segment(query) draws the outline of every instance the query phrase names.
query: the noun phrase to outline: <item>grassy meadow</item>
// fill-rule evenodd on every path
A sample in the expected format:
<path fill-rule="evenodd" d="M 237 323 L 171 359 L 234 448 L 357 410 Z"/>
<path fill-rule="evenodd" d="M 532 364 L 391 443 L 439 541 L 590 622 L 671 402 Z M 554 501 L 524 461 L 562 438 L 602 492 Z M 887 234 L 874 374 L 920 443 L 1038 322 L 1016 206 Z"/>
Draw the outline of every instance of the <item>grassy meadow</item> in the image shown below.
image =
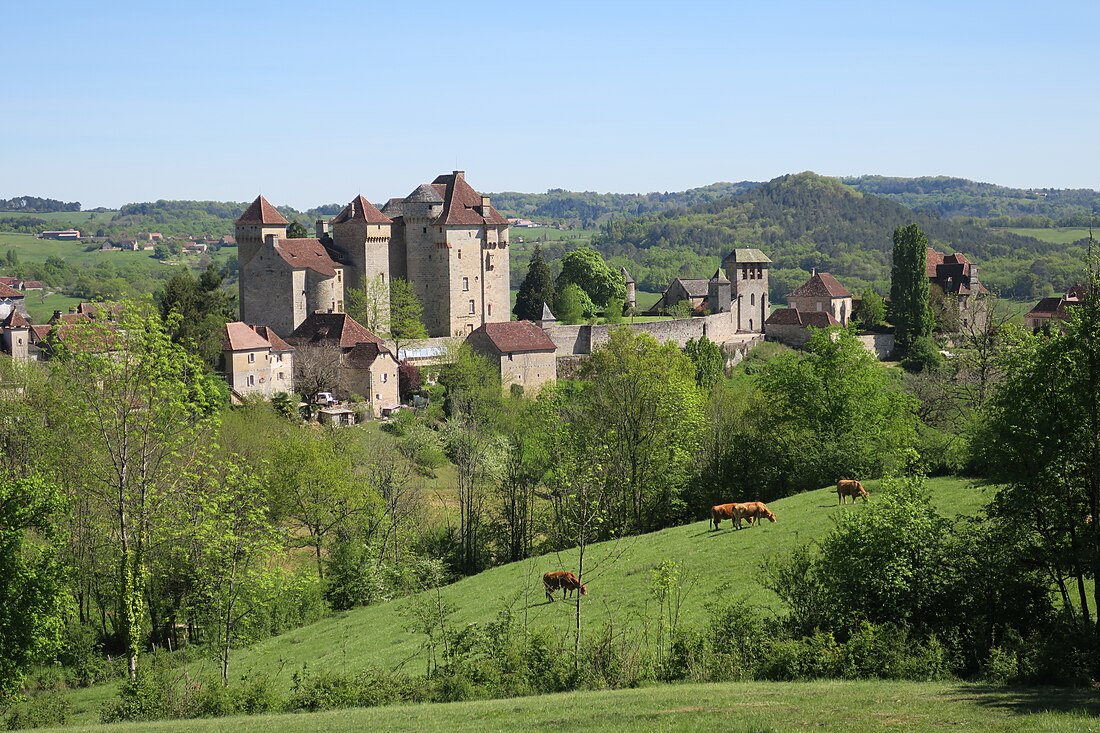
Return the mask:
<path fill-rule="evenodd" d="M 1088 228 L 1078 227 L 1064 227 L 1060 228 L 1004 228 L 1003 231 L 1029 237 L 1056 244 L 1070 244 L 1089 237 L 1090 232 Z"/>
<path fill-rule="evenodd" d="M 1074 733 L 1100 730 L 1100 693 L 1093 689 L 1080 690 L 1020 688 L 1014 689 L 948 682 L 844 681 L 826 680 L 794 683 L 754 682 L 662 685 L 615 691 L 578 692 L 509 699 L 439 704 L 399 705 L 324 712 L 130 724 L 77 726 L 60 729 L 72 733 L 102 733 L 121 729 L 135 733 L 208 733 L 231 730 L 241 733 L 270 733 L 305 730 L 326 733 L 409 731 L 460 733 L 551 731 L 588 731 L 602 733 L 638 730 L 731 733 L 779 733 L 824 730 L 840 733 L 866 733 L 884 731 L 919 733 L 951 731 Z"/>
<path fill-rule="evenodd" d="M 779 600 L 760 584 L 762 561 L 823 537 L 833 527 L 833 517 L 842 512 L 863 511 L 864 503 L 839 507 L 832 487 L 793 496 L 771 503 L 778 522 L 734 531 L 728 521 L 715 533 L 707 520 L 592 546 L 586 551 L 584 576 L 589 592 L 584 606 L 587 628 L 594 629 L 610 623 L 641 628 L 653 612 L 649 572 L 663 560 L 673 559 L 683 563 L 688 588 L 681 618 L 687 624 L 701 624 L 707 617 L 706 605 L 717 599 L 735 597 L 765 612 L 780 612 Z M 231 659 L 232 678 L 262 674 L 289 690 L 293 673 L 302 669 L 348 671 L 373 666 L 421 675 L 425 661 L 420 636 L 408 631 L 414 599 L 408 597 L 381 604 L 347 611 L 235 652 Z M 577 568 L 575 550 L 497 567 L 442 588 L 442 598 L 457 609 L 451 621 L 457 629 L 469 623 L 489 622 L 507 608 L 518 625 L 552 630 L 566 639 L 574 625 L 575 602 L 546 602 L 540 578 L 545 571 Z M 946 516 L 975 514 L 993 494 L 991 489 L 954 478 L 935 478 L 927 482 L 935 503 Z M 74 718 L 79 721 L 95 721 L 99 707 L 114 694 L 114 684 L 72 692 Z M 214 673 L 216 662 L 194 663 L 187 672 L 195 678 Z M 879 483 L 866 482 L 873 503 Z M 752 499 L 746 496 L 729 496 L 730 500 Z"/>

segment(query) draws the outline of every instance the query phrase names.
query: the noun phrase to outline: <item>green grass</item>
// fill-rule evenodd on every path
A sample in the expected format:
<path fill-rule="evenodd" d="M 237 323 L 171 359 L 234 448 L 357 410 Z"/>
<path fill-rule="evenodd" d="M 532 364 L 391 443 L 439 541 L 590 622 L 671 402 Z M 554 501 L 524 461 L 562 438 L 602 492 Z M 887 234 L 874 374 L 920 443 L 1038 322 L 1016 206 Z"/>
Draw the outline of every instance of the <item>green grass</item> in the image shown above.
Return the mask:
<path fill-rule="evenodd" d="M 863 511 L 865 504 L 839 508 L 835 489 L 827 488 L 790 497 L 770 504 L 779 521 L 736 531 L 726 522 L 718 532 L 711 531 L 708 520 L 590 547 L 586 554 L 584 575 L 589 591 L 585 607 L 590 628 L 612 621 L 618 626 L 637 623 L 650 605 L 649 571 L 666 558 L 682 562 L 691 588 L 681 615 L 684 622 L 695 625 L 706 620 L 705 604 L 717 598 L 738 598 L 764 611 L 781 609 L 777 598 L 760 584 L 760 560 L 778 555 L 825 536 L 838 512 Z M 413 598 L 402 599 L 345 612 L 235 652 L 230 662 L 233 677 L 263 673 L 289 689 L 291 674 L 306 664 L 311 670 L 360 668 L 373 665 L 419 674 L 422 670 L 421 638 L 405 630 Z M 491 569 L 446 587 L 442 597 L 456 608 L 453 625 L 491 621 L 501 609 L 510 608 L 517 622 L 567 635 L 574 622 L 572 602 L 546 603 L 540 577 L 547 570 L 576 569 L 576 552 L 563 552 Z M 954 478 L 929 479 L 928 486 L 941 513 L 974 514 L 991 496 L 991 490 Z M 71 698 L 77 719 L 89 720 L 114 690 L 110 685 L 74 692 Z M 733 492 L 728 501 L 752 499 L 750 495 Z M 873 503 L 878 482 L 866 482 Z M 210 663 L 204 670 L 192 669 L 194 676 L 215 671 Z"/>
<path fill-rule="evenodd" d="M 596 230 L 564 229 L 560 230 L 552 227 L 516 228 L 510 228 L 509 239 L 510 244 L 517 244 L 523 246 L 528 246 L 545 241 L 561 241 L 574 240 L 583 245 L 589 243 L 596 234 Z"/>
<path fill-rule="evenodd" d="M 73 307 L 80 303 L 82 299 L 57 293 L 31 291 L 26 294 L 25 303 L 32 324 L 45 324 L 52 316 L 56 309 L 66 313 Z"/>
<path fill-rule="evenodd" d="M 825 730 L 839 733 L 973 731 L 1000 733 L 1031 731 L 1050 733 L 1100 731 L 1100 694 L 1095 690 L 1031 689 L 1008 689 L 945 682 L 829 681 L 797 683 L 742 682 L 738 683 L 664 685 L 625 690 L 570 693 L 501 700 L 352 709 L 304 715 L 275 715 L 122 725 L 122 729 L 136 733 L 212 732 L 265 733 L 288 731 L 359 732 L 412 731 L 462 733 L 549 731 L 589 731 L 596 733 L 627 731 L 710 731 L 725 733 L 778 733 Z M 112 732 L 120 726 L 94 726 L 61 728 L 70 732 Z"/>
<path fill-rule="evenodd" d="M 1067 227 L 1063 228 L 1005 228 L 1000 230 L 1057 244 L 1069 244 L 1089 236 L 1089 229 L 1083 228 Z"/>

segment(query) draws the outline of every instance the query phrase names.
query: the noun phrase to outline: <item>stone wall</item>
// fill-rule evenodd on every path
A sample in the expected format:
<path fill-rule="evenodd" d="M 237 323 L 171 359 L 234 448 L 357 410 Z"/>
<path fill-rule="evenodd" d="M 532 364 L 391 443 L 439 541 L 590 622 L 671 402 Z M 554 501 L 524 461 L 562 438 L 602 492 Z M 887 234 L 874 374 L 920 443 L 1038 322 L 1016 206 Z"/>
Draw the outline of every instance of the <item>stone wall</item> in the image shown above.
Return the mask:
<path fill-rule="evenodd" d="M 752 334 L 739 334 L 736 328 L 735 314 L 721 313 L 703 317 L 630 324 L 623 323 L 636 331 L 649 334 L 660 342 L 673 341 L 682 348 L 689 339 L 698 339 L 704 336 L 720 345 L 728 342 L 751 340 Z M 610 329 L 620 327 L 615 325 L 560 325 L 548 326 L 544 330 L 556 345 L 558 358 L 575 354 L 590 354 L 594 348 L 608 341 Z"/>
<path fill-rule="evenodd" d="M 858 336 L 859 339 L 864 346 L 880 360 L 886 360 L 892 357 L 895 349 L 895 338 L 894 334 L 865 333 Z"/>

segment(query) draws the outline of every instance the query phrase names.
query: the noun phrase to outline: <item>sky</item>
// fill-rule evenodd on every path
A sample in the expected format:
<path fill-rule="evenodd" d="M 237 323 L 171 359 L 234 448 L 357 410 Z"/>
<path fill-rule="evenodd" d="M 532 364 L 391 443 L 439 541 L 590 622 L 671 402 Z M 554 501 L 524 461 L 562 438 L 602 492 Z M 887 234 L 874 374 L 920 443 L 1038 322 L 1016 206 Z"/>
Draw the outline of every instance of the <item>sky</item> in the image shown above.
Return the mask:
<path fill-rule="evenodd" d="M 764 180 L 809 169 L 825 175 L 954 176 L 1015 187 L 1100 188 L 1100 2 L 1078 2 L 843 2 L 668 2 L 523 2 L 293 2 L 77 2 L 4 2 L 0 62 L 6 84 L 0 108 L 0 198 L 31 195 L 81 202 L 85 208 L 161 199 L 251 200 L 258 194 L 299 209 L 350 200 L 361 193 L 376 202 L 403 195 L 438 175 L 460 168 L 481 192 L 568 190 L 611 192 L 679 191 L 719 181 Z"/>

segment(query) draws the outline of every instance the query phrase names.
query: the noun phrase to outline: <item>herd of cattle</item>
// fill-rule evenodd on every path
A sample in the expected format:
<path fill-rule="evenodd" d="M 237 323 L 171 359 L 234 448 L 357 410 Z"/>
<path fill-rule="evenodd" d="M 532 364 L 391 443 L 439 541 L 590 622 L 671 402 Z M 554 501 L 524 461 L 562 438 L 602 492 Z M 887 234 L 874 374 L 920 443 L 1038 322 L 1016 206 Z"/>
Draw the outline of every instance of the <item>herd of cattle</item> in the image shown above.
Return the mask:
<path fill-rule="evenodd" d="M 711 523 L 716 531 L 720 528 L 720 521 L 732 519 L 735 529 L 741 529 L 744 521 L 751 525 L 766 517 L 771 522 L 777 522 L 776 517 L 763 502 L 730 503 L 713 506 Z M 564 590 L 563 597 L 570 597 L 575 590 L 582 596 L 587 596 L 587 588 L 574 573 L 567 571 L 552 571 L 544 574 L 543 578 L 546 595 L 548 602 L 554 602 L 553 591 Z M 858 480 L 843 479 L 838 481 L 836 489 L 839 503 L 844 505 L 846 497 L 851 497 L 853 505 L 859 497 L 866 502 L 869 494 Z"/>

